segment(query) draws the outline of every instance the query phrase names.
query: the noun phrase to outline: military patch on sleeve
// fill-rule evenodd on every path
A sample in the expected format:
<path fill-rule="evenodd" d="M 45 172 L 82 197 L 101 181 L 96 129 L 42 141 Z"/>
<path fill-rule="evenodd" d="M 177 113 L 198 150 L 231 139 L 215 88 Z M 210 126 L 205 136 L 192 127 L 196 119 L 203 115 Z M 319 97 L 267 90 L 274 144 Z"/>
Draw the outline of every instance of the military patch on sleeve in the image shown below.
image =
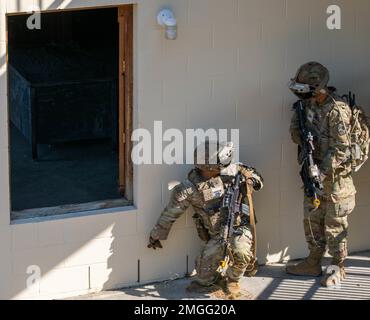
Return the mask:
<path fill-rule="evenodd" d="M 187 190 L 183 190 L 181 191 L 176 193 L 175 198 L 178 202 L 182 202 L 186 200 L 188 196 Z"/>
<path fill-rule="evenodd" d="M 346 128 L 345 126 L 342 122 L 338 124 L 337 128 L 339 136 L 343 136 L 346 135 Z"/>
<path fill-rule="evenodd" d="M 177 200 L 175 201 L 181 202 L 185 201 L 187 198 L 193 194 L 193 189 L 188 181 L 186 181 L 181 184 L 176 186 L 174 189 L 174 198 Z"/>

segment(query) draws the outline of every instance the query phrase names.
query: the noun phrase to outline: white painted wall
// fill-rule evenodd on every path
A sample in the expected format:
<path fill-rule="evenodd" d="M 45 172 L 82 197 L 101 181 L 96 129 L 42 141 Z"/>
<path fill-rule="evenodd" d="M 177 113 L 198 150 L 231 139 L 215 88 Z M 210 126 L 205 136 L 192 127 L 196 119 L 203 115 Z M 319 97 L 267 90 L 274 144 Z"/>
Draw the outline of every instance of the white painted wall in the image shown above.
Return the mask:
<path fill-rule="evenodd" d="M 260 262 L 271 262 L 286 258 L 303 257 L 306 253 L 302 224 L 302 194 L 296 161 L 296 150 L 289 137 L 288 129 L 294 97 L 288 92 L 286 85 L 299 65 L 309 60 L 318 60 L 329 67 L 332 72 L 332 82 L 342 90 L 352 89 L 370 113 L 370 100 L 370 2 L 366 0 L 340 1 L 314 0 L 137 0 L 135 10 L 135 127 L 153 128 L 153 120 L 163 120 L 166 128 L 241 128 L 241 160 L 259 169 L 265 177 L 266 187 L 256 198 L 258 221 L 258 248 Z M 164 250 L 153 252 L 146 248 L 148 234 L 169 197 L 166 187 L 169 181 L 184 178 L 189 167 L 150 166 L 135 168 L 135 209 L 119 212 L 64 218 L 59 220 L 10 225 L 9 214 L 9 175 L 6 90 L 5 37 L 5 13 L 29 11 L 29 4 L 38 5 L 42 10 L 119 4 L 132 2 L 121 0 L 0 0 L 0 269 L 0 298 L 57 298 L 134 284 L 137 280 L 137 259 L 141 260 L 141 278 L 143 282 L 183 275 L 186 270 L 186 254 L 193 263 L 199 247 L 189 212 L 177 222 Z M 359 191 L 357 208 L 351 219 L 350 250 L 369 249 L 370 168 L 368 164 L 355 179 Z M 160 7 L 167 4 L 171 5 L 179 21 L 179 36 L 177 41 L 166 41 L 162 30 L 156 25 L 155 16 Z M 341 6 L 343 15 L 343 29 L 339 32 L 326 30 L 326 7 L 334 2 Z M 29 265 L 40 265 L 43 277 L 40 284 L 26 289 L 26 270 Z"/>

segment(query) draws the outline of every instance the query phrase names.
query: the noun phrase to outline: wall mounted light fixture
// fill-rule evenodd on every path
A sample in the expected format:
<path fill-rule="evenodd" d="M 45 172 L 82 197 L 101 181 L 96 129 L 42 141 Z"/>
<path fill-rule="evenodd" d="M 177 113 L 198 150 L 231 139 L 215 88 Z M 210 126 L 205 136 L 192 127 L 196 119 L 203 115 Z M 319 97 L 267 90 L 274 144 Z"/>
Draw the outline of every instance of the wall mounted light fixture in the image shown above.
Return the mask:
<path fill-rule="evenodd" d="M 158 24 L 165 28 L 165 33 L 166 39 L 170 40 L 174 40 L 177 39 L 177 21 L 174 14 L 172 10 L 168 9 L 162 9 L 158 14 L 157 18 Z"/>

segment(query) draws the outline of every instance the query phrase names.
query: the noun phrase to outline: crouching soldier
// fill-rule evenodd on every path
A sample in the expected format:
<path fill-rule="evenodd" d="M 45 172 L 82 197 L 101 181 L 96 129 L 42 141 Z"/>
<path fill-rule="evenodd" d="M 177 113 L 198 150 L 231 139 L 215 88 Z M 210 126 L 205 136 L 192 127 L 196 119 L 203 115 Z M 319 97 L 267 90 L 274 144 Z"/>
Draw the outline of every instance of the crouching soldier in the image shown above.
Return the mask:
<path fill-rule="evenodd" d="M 156 225 L 151 232 L 148 248 L 162 248 L 160 240 L 166 240 L 173 224 L 185 211 L 188 207 L 192 206 L 195 213 L 193 217 L 196 225 L 199 236 L 205 243 L 201 253 L 196 262 L 197 277 L 188 288 L 188 291 L 202 291 L 206 288 L 221 287 L 226 293 L 230 299 L 238 299 L 241 295 L 239 282 L 245 273 L 251 275 L 255 274 L 257 266 L 255 255 L 255 237 L 254 214 L 252 198 L 252 191 L 260 191 L 263 186 L 263 180 L 261 176 L 254 168 L 232 163 L 233 157 L 233 148 L 231 143 L 222 144 L 215 142 L 206 142 L 195 150 L 195 167 L 189 174 L 187 179 L 175 187 L 168 205 L 162 213 Z M 233 186 L 240 192 L 235 204 L 236 209 L 232 220 L 230 232 L 225 232 L 227 224 L 230 223 L 230 210 L 224 210 L 228 191 L 232 190 Z M 225 242 L 225 233 L 229 235 Z M 238 186 L 235 186 L 235 181 L 238 181 Z"/>

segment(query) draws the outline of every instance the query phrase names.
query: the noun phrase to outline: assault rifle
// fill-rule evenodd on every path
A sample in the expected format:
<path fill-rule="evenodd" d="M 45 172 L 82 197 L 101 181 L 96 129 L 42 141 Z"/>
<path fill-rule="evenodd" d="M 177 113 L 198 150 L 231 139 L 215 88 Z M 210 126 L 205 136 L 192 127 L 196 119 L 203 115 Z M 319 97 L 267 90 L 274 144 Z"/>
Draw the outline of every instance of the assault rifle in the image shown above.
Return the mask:
<path fill-rule="evenodd" d="M 297 115 L 299 125 L 301 141 L 301 145 L 299 148 L 301 162 L 302 168 L 300 174 L 304 185 L 304 189 L 306 196 L 313 199 L 314 210 L 316 210 L 320 207 L 321 203 L 318 195 L 318 191 L 323 191 L 324 187 L 320 175 L 320 171 L 317 165 L 314 160 L 313 155 L 314 150 L 315 152 L 314 142 L 314 138 L 312 134 L 306 127 L 306 115 L 305 108 L 301 99 L 295 103 L 293 107 Z"/>
<path fill-rule="evenodd" d="M 357 106 L 356 99 L 356 95 L 354 94 L 350 91 L 348 95 L 345 95 L 341 98 L 344 98 L 347 102 L 349 106 L 352 110 Z"/>
<path fill-rule="evenodd" d="M 224 276 L 225 276 L 227 268 L 230 262 L 230 257 L 232 257 L 230 246 L 230 239 L 234 232 L 234 228 L 235 216 L 240 213 L 241 207 L 241 198 L 240 185 L 242 181 L 243 183 L 244 176 L 239 172 L 236 176 L 232 184 L 228 186 L 224 196 L 221 211 L 221 217 L 227 217 L 226 222 L 222 231 L 222 241 L 224 248 L 223 258 L 220 262 L 217 272 Z"/>

